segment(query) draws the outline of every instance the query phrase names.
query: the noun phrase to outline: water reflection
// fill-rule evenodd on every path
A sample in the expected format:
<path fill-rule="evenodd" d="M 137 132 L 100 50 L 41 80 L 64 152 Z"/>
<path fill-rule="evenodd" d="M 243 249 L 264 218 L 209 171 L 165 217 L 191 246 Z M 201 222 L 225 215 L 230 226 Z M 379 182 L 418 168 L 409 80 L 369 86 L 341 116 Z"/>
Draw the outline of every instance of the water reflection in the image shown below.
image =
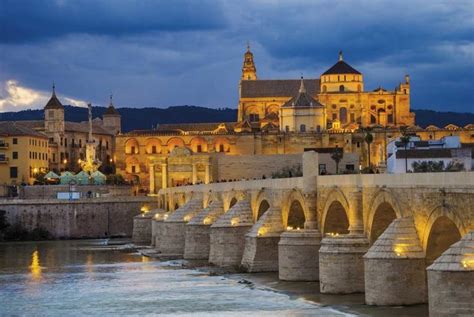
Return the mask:
<path fill-rule="evenodd" d="M 31 275 L 33 281 L 37 281 L 41 280 L 42 274 L 42 269 L 40 265 L 39 252 L 40 251 L 36 250 L 32 253 L 31 265 L 29 267 Z"/>

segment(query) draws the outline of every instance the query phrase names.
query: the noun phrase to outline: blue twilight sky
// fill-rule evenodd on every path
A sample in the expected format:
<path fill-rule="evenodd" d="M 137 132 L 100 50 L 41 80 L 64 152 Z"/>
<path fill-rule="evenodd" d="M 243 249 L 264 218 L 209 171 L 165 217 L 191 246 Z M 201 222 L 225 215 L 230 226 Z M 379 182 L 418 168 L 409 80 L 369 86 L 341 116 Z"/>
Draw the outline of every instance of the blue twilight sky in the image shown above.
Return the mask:
<path fill-rule="evenodd" d="M 109 93 L 113 93 L 116 105 L 136 107 L 153 106 L 162 107 L 187 104 L 215 107 L 237 107 L 238 85 L 246 42 L 250 42 L 255 59 L 259 78 L 299 78 L 300 74 L 314 79 L 336 62 L 338 50 L 343 50 L 346 61 L 363 73 L 367 91 L 381 86 L 392 90 L 403 78 L 405 73 L 410 74 L 412 86 L 412 108 L 474 112 L 474 0 L 442 1 L 388 1 L 242 0 L 237 1 L 191 0 L 0 0 L 0 111 L 17 110 L 42 107 L 49 96 L 53 80 L 64 104 L 84 105 L 84 101 L 91 101 L 96 105 L 107 105 Z"/>

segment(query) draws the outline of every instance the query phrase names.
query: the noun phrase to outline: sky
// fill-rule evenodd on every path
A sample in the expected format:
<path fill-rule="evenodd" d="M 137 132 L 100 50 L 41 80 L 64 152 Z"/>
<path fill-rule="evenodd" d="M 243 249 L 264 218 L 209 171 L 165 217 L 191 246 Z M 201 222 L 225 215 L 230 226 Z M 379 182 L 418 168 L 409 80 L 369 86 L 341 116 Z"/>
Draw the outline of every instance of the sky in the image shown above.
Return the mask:
<path fill-rule="evenodd" d="M 212 107 L 237 107 L 239 83 L 244 52 L 249 41 L 255 59 L 258 77 L 268 79 L 316 78 L 337 61 L 339 49 L 344 52 L 344 60 L 364 74 L 366 91 L 381 86 L 392 91 L 409 73 L 411 80 L 411 108 L 474 113 L 474 0 L 443 1 L 415 0 L 382 1 L 250 0 L 229 1 L 207 0 L 73 0 L 0 0 L 0 112 L 42 108 L 50 97 L 53 81 L 61 103 L 82 106 L 89 102 L 101 106 L 106 106 L 112 93 L 116 107 L 165 107 L 184 104 Z"/>

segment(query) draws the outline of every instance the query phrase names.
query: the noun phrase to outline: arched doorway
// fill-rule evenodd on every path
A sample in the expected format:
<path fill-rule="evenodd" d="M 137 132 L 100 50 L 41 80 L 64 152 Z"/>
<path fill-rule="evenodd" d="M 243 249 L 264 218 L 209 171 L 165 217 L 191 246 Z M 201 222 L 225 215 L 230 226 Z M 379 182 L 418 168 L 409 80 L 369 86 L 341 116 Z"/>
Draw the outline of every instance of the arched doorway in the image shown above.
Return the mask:
<path fill-rule="evenodd" d="M 372 224 L 370 230 L 370 244 L 372 245 L 385 230 L 389 226 L 391 222 L 397 218 L 397 216 L 392 206 L 388 202 L 384 202 L 378 206 L 373 216 Z"/>
<path fill-rule="evenodd" d="M 268 202 L 265 200 L 263 200 L 260 204 L 257 215 L 257 220 L 256 218 L 257 222 L 263 214 L 268 210 L 270 206 Z"/>
<path fill-rule="evenodd" d="M 333 201 L 329 207 L 326 214 L 326 218 L 324 222 L 324 226 L 323 231 L 325 234 L 332 233 L 345 234 L 349 233 L 349 222 L 345 208 L 342 205 L 339 201 Z"/>
<path fill-rule="evenodd" d="M 294 200 L 291 204 L 289 210 L 288 217 L 287 226 L 293 228 L 304 228 L 305 218 L 305 216 L 303 208 L 301 204 L 298 200 Z"/>
<path fill-rule="evenodd" d="M 341 107 L 339 111 L 340 112 L 339 114 L 339 118 L 342 124 L 348 123 L 347 122 L 347 108 L 345 107 Z"/>
<path fill-rule="evenodd" d="M 434 222 L 432 226 L 429 234 L 427 247 L 426 252 L 426 264 L 430 265 L 445 251 L 453 244 L 461 239 L 461 235 L 457 227 L 452 220 L 445 216 L 441 216 Z"/>

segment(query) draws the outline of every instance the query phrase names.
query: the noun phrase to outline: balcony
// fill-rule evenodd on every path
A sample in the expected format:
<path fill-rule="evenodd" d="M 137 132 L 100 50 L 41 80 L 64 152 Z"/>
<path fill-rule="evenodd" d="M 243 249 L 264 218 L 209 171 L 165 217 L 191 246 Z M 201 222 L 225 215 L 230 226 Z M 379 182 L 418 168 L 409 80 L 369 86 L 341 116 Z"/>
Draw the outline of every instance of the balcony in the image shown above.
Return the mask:
<path fill-rule="evenodd" d="M 0 156 L 0 164 L 7 164 L 9 162 L 9 158 L 4 156 Z"/>
<path fill-rule="evenodd" d="M 8 149 L 9 145 L 7 142 L 1 141 L 0 142 L 0 149 Z"/>

